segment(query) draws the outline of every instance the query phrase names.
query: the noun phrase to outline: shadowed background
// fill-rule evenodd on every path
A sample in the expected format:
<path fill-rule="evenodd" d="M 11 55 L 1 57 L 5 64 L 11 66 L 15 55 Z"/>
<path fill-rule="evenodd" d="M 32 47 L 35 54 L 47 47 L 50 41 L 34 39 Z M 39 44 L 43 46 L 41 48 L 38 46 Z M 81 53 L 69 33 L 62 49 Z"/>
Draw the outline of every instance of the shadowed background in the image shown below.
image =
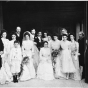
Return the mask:
<path fill-rule="evenodd" d="M 15 30 L 17 26 L 20 26 L 21 27 L 23 31 L 28 30 L 30 31 L 33 27 L 34 28 L 38 31 L 40 30 L 42 31 L 47 30 L 52 33 L 52 32 L 56 30 L 57 33 L 61 28 L 66 28 L 70 33 L 70 31 L 76 33 L 76 24 L 79 23 L 83 22 L 84 18 L 85 6 L 85 2 L 81 1 L 82 2 L 68 1 L 64 2 L 66 1 L 36 1 L 38 2 L 34 1 L 12 1 L 14 2 L 8 1 L 10 2 L 2 2 L 3 18 L 3 28 L 9 31 L 14 30 Z"/>

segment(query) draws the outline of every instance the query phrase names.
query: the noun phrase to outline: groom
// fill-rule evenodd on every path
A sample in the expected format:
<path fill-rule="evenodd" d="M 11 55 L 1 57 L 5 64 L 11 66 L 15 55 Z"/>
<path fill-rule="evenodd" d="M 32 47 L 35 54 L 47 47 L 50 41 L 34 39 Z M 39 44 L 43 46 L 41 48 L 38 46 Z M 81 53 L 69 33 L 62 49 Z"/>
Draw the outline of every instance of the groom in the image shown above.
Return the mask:
<path fill-rule="evenodd" d="M 36 36 L 35 40 L 38 50 L 39 48 L 39 51 L 42 46 L 43 41 L 42 40 L 42 33 L 43 32 L 39 31 L 37 37 Z"/>

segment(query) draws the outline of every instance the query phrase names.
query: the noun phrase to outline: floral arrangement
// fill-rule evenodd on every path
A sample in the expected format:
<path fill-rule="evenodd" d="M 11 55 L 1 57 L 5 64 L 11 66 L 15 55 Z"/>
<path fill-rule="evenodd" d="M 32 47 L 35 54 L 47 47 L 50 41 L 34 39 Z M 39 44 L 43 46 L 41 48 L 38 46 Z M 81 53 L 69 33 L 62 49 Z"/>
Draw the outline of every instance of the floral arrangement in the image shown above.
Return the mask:
<path fill-rule="evenodd" d="M 52 55 L 52 57 L 57 57 L 57 55 L 61 52 L 58 50 L 53 50 Z"/>
<path fill-rule="evenodd" d="M 23 58 L 22 64 L 27 64 L 29 60 L 29 56 L 28 58 L 27 56 Z"/>
<path fill-rule="evenodd" d="M 19 74 L 20 76 L 23 72 L 23 68 L 24 64 L 27 64 L 29 60 L 29 56 L 28 58 L 27 56 L 23 58 L 21 65 L 21 70 Z"/>
<path fill-rule="evenodd" d="M 61 52 L 62 50 L 61 46 L 59 49 L 53 50 L 52 55 L 52 57 L 57 57 L 57 54 L 58 56 Z"/>
<path fill-rule="evenodd" d="M 53 69 L 55 65 L 56 64 L 56 60 L 55 57 L 56 57 L 60 54 L 61 50 L 62 49 L 56 49 L 58 50 L 53 50 L 52 55 L 53 58 L 52 59 Z"/>

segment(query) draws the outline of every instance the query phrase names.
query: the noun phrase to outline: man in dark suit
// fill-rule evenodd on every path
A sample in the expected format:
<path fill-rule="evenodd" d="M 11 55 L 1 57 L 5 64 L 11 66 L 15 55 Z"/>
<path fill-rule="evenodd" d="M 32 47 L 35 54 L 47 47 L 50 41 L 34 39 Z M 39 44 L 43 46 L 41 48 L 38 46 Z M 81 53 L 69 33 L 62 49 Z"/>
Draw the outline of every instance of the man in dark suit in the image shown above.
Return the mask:
<path fill-rule="evenodd" d="M 85 82 L 88 83 L 88 39 L 87 37 L 86 41 L 85 54 Z"/>
<path fill-rule="evenodd" d="M 21 29 L 22 28 L 18 27 L 16 29 L 17 40 L 20 41 L 20 45 L 22 45 L 23 33 L 22 35 Z"/>
<path fill-rule="evenodd" d="M 36 36 L 36 30 L 34 29 L 33 30 L 32 28 L 31 33 L 34 40 Z"/>
<path fill-rule="evenodd" d="M 85 69 L 84 56 L 84 48 L 85 50 L 84 45 L 84 36 L 83 32 L 79 32 L 79 37 L 78 41 L 79 45 L 79 54 L 80 52 L 79 61 L 80 68 L 82 72 L 82 78 L 83 80 L 85 77 Z M 83 70 L 84 71 L 82 71 L 82 70 Z"/>
<path fill-rule="evenodd" d="M 3 52 L 4 47 L 1 39 L 1 35 L 0 38 L 0 69 L 2 66 L 2 60 L 1 56 Z"/>
<path fill-rule="evenodd" d="M 42 40 L 42 32 L 38 32 L 38 36 L 36 38 L 35 36 L 34 42 L 36 42 L 37 47 L 40 51 L 40 49 L 42 46 L 43 41 Z"/>

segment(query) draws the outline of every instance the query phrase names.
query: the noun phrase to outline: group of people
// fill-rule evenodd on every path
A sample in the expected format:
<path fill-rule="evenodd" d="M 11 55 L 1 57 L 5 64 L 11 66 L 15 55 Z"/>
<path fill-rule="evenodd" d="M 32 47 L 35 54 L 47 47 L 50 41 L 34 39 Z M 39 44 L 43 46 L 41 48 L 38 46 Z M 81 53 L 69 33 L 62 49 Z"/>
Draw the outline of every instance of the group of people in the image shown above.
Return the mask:
<path fill-rule="evenodd" d="M 75 42 L 75 37 L 71 32 L 68 36 L 67 30 L 65 29 L 62 30 L 62 34 L 61 34 L 58 39 L 58 35 L 54 34 L 53 36 L 47 34 L 47 32 L 44 32 L 44 37 L 42 37 L 42 32 L 38 32 L 37 36 L 35 36 L 36 32 L 35 29 L 31 30 L 31 32 L 27 31 L 25 31 L 22 35 L 21 33 L 21 29 L 22 28 L 18 27 L 16 28 L 16 32 L 11 32 L 11 38 L 8 39 L 6 30 L 2 30 L 0 36 L 1 34 L 0 43 L 0 84 L 4 84 L 10 82 L 26 81 L 31 79 L 36 78 L 46 80 L 52 80 L 56 78 L 63 79 L 67 79 L 80 80 L 82 79 L 82 75 L 81 75 L 83 67 L 83 64 L 82 64 L 81 69 L 79 63 L 80 63 L 79 58 L 80 55 L 81 57 L 81 53 L 79 51 L 80 44 L 76 41 Z M 81 63 L 82 63 L 84 63 L 82 61 L 81 59 Z M 60 38 L 62 39 L 59 39 Z"/>

